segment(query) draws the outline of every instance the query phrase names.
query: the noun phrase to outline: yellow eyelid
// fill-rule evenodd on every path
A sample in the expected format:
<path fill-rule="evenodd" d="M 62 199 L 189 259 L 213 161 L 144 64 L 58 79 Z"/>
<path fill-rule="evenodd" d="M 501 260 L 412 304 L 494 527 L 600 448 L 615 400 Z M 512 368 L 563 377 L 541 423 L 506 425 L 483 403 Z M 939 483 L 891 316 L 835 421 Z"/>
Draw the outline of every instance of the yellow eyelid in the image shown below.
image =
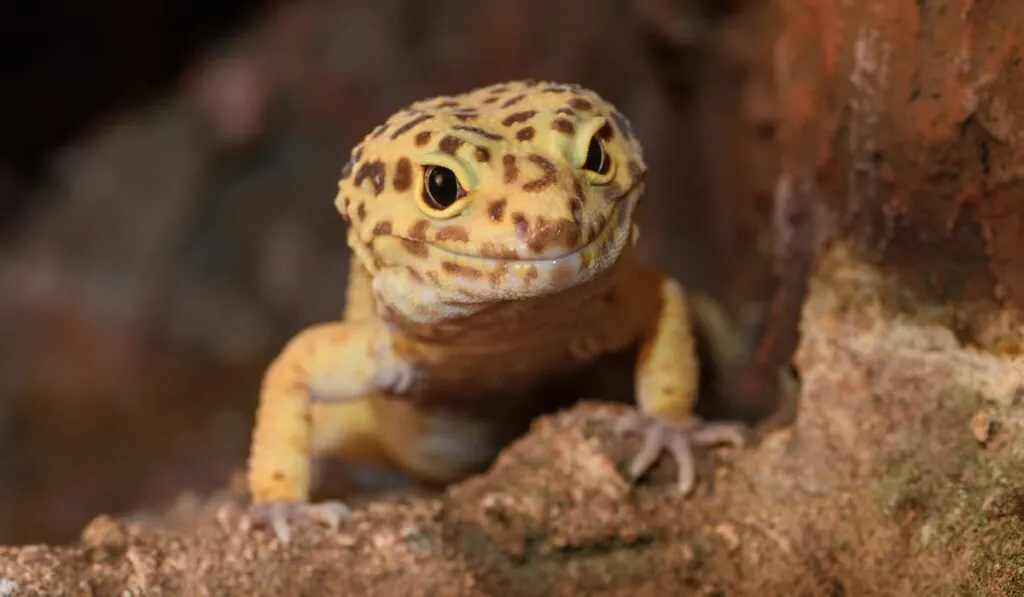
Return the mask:
<path fill-rule="evenodd" d="M 593 118 L 581 123 L 578 128 L 578 133 L 576 137 L 572 159 L 575 166 L 581 169 L 586 160 L 591 140 L 596 136 L 599 130 L 607 124 L 607 120 L 604 116 Z M 603 174 L 585 170 L 585 174 L 593 184 L 601 184 L 606 183 L 614 178 L 616 169 L 616 160 L 613 159 L 608 146 L 599 138 L 598 142 L 602 144 L 608 164 L 608 171 Z"/>
<path fill-rule="evenodd" d="M 478 188 L 479 180 L 475 172 L 470 168 L 466 167 L 465 163 L 457 157 L 447 153 L 439 152 L 431 152 L 414 157 L 413 161 L 419 166 L 419 173 L 417 177 L 419 189 L 415 194 L 416 205 L 423 214 L 432 219 L 440 220 L 452 218 L 460 214 L 466 207 L 468 203 L 468 194 Z M 424 184 L 423 176 L 428 168 L 437 166 L 451 170 L 458 180 L 465 194 L 451 205 L 441 211 L 427 206 L 424 201 L 422 185 Z"/>

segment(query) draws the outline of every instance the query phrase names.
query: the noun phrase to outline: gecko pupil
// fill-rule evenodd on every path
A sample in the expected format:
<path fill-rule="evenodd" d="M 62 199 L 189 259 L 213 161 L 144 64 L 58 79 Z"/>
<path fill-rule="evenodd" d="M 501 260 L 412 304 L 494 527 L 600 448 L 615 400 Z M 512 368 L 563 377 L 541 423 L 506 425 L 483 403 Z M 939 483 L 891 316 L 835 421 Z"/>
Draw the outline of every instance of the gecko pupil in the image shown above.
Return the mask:
<path fill-rule="evenodd" d="M 437 209 L 442 210 L 454 204 L 464 193 L 455 174 L 450 169 L 439 166 L 431 166 L 425 174 L 425 186 L 427 203 Z"/>
<path fill-rule="evenodd" d="M 608 172 L 610 164 L 604 149 L 603 145 L 598 138 L 595 136 L 591 138 L 583 168 L 600 174 L 604 174 Z"/>

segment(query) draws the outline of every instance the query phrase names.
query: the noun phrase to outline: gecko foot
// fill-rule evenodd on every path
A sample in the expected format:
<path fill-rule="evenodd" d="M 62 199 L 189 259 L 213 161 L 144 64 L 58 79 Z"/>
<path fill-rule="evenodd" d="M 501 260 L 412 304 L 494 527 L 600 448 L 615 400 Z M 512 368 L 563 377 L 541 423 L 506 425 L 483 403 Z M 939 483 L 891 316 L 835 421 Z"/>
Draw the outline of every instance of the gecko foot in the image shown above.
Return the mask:
<path fill-rule="evenodd" d="M 695 486 L 696 470 L 693 448 L 723 444 L 741 447 L 747 442 L 748 429 L 745 424 L 730 422 L 706 423 L 695 422 L 685 425 L 638 411 L 634 411 L 620 419 L 614 428 L 617 434 L 635 433 L 644 436 L 644 442 L 640 451 L 630 463 L 629 472 L 633 479 L 639 478 L 651 468 L 661 454 L 666 451 L 674 457 L 678 468 L 678 488 L 683 495 L 688 495 Z"/>
<path fill-rule="evenodd" d="M 245 530 L 258 526 L 270 527 L 281 544 L 290 543 L 292 526 L 301 519 L 325 525 L 333 530 L 337 528 L 341 520 L 350 514 L 351 510 L 343 502 L 333 501 L 325 501 L 316 503 L 286 502 L 280 502 L 252 505 L 243 526 Z"/>

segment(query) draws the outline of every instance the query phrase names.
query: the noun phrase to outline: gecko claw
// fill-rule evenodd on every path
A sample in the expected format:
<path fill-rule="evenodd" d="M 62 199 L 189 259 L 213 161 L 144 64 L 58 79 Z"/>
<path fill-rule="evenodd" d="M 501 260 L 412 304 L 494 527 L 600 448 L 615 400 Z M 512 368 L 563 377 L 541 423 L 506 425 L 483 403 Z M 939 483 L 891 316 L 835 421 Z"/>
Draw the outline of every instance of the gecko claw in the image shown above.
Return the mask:
<path fill-rule="evenodd" d="M 269 527 L 274 533 L 280 543 L 287 544 L 291 541 L 292 527 L 298 520 L 302 519 L 321 524 L 333 530 L 337 529 L 342 520 L 352 512 L 344 503 L 337 501 L 326 501 L 317 503 L 283 502 L 251 505 L 248 515 L 243 523 L 243 529 L 247 531 L 253 527 L 262 526 Z"/>
<path fill-rule="evenodd" d="M 723 444 L 741 447 L 746 444 L 748 430 L 745 424 L 730 422 L 708 423 L 692 423 L 686 426 L 645 413 L 636 411 L 622 417 L 615 426 L 614 431 L 620 435 L 631 433 L 642 435 L 644 440 L 641 450 L 630 463 L 629 474 L 635 481 L 651 468 L 663 452 L 668 452 L 676 461 L 678 472 L 678 489 L 684 495 L 691 493 L 695 486 L 696 470 L 694 448 Z"/>

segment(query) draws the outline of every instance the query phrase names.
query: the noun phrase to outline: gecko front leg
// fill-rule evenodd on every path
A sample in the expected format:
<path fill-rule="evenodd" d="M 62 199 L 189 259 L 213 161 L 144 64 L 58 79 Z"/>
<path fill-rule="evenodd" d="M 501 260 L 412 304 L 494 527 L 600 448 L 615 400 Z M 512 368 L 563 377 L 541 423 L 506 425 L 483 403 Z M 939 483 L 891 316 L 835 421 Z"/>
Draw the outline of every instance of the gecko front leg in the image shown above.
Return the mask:
<path fill-rule="evenodd" d="M 411 377 L 409 368 L 394 354 L 389 333 L 381 321 L 363 320 L 323 324 L 306 329 L 293 338 L 268 368 L 263 378 L 249 462 L 248 485 L 252 500 L 249 523 L 269 525 L 282 542 L 288 542 L 290 522 L 300 516 L 334 526 L 348 510 L 341 502 L 309 503 L 314 458 L 321 452 L 336 451 L 342 446 L 344 436 L 356 433 L 372 436 L 374 432 L 363 412 L 367 405 L 352 403 L 379 392 L 401 392 L 408 384 Z M 331 437 L 316 437 L 315 402 L 331 402 L 330 411 L 320 411 Z"/>
<path fill-rule="evenodd" d="M 644 445 L 630 465 L 630 474 L 635 478 L 642 476 L 656 461 L 662 452 L 668 451 L 677 463 L 679 490 L 685 495 L 692 491 L 696 476 L 693 448 L 719 444 L 744 445 L 748 431 L 744 424 L 731 422 L 705 423 L 698 420 L 692 414 L 698 392 L 699 366 L 690 311 L 684 289 L 671 278 L 662 275 L 659 283 L 660 307 L 653 328 L 643 342 L 635 370 L 635 392 L 638 409 L 622 418 L 616 427 L 618 433 L 634 432 L 644 435 Z"/>

